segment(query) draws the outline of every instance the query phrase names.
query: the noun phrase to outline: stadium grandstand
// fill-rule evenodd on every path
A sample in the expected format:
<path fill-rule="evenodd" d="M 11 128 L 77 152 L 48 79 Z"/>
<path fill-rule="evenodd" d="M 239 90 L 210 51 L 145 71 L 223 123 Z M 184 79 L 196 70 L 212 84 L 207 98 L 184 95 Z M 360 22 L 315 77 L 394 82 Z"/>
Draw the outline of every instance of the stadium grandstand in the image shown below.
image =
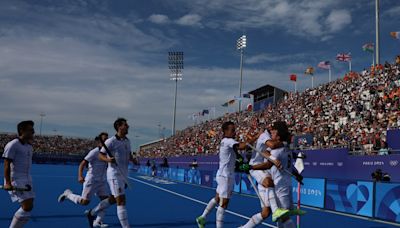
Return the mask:
<path fill-rule="evenodd" d="M 155 142 L 139 151 L 140 156 L 149 158 L 172 157 L 186 155 L 209 155 L 217 153 L 217 145 L 221 139 L 220 126 L 224 121 L 233 120 L 240 125 L 238 133 L 243 139 L 244 133 L 260 124 L 269 124 L 275 121 L 282 120 L 288 123 L 293 136 L 311 135 L 312 140 L 304 145 L 298 145 L 304 149 L 308 148 L 313 149 L 345 147 L 360 154 L 377 154 L 388 149 L 386 138 L 387 129 L 398 129 L 400 125 L 400 87 L 400 60 L 398 55 L 392 65 L 388 62 L 367 68 L 360 72 L 350 72 L 345 74 L 343 78 L 334 81 L 300 93 L 289 92 L 275 105 L 271 102 L 265 108 L 258 111 L 248 111 L 228 113 L 221 117 L 186 128 L 164 141 Z"/>

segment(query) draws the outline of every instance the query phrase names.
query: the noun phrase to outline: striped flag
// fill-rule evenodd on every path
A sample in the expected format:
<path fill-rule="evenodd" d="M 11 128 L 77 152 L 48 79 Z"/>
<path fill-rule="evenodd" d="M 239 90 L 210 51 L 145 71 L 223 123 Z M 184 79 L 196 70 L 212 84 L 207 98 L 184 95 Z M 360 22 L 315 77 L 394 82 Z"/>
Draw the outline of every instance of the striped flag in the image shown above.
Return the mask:
<path fill-rule="evenodd" d="M 400 39 L 400 32 L 399 31 L 397 32 L 390 32 L 390 35 L 395 39 Z"/>
<path fill-rule="evenodd" d="M 314 68 L 312 67 L 308 67 L 305 71 L 304 73 L 306 74 L 313 75 L 314 73 Z"/>
<path fill-rule="evenodd" d="M 331 67 L 331 65 L 329 61 L 323 61 L 319 63 L 318 66 L 319 68 L 329 70 Z"/>
<path fill-rule="evenodd" d="M 373 53 L 374 51 L 374 43 L 366 43 L 368 44 L 364 44 L 362 47 L 363 51 L 369 52 Z"/>
<path fill-rule="evenodd" d="M 351 53 L 346 54 L 342 53 L 338 53 L 340 54 L 337 54 L 336 59 L 338 61 L 346 62 L 350 62 L 351 60 Z"/>

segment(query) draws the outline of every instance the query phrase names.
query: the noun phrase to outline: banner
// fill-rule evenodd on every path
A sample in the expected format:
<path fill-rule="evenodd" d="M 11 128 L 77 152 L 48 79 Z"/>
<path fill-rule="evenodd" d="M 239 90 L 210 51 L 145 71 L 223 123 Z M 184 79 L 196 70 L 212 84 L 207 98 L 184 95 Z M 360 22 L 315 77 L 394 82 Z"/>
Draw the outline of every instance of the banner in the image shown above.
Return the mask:
<path fill-rule="evenodd" d="M 185 170 L 185 182 L 193 184 L 196 184 L 201 185 L 201 174 L 199 170 L 197 169 L 192 168 L 192 169 Z"/>
<path fill-rule="evenodd" d="M 247 176 L 247 174 L 242 173 L 241 176 L 241 192 L 245 194 L 254 195 L 256 195 L 256 193 L 251 184 Z M 252 176 L 253 183 L 257 186 L 257 182 L 256 181 Z"/>
<path fill-rule="evenodd" d="M 400 222 L 400 184 L 382 183 L 376 183 L 375 206 L 375 217 L 382 219 L 387 220 L 394 222 Z"/>
<path fill-rule="evenodd" d="M 325 179 L 305 178 L 303 180 L 304 185 L 301 186 L 300 197 L 302 206 L 303 205 L 311 206 L 315 207 L 322 208 L 324 207 L 325 191 Z M 293 202 L 297 202 L 298 183 L 296 180 L 292 179 L 293 197 Z"/>
<path fill-rule="evenodd" d="M 400 129 L 395 129 L 397 130 L 388 130 L 387 133 L 387 139 L 388 147 L 392 149 L 393 150 L 400 150 L 400 133 Z M 399 152 L 396 153 L 400 153 L 400 151 Z"/>
<path fill-rule="evenodd" d="M 325 209 L 348 213 L 366 216 L 373 217 L 373 182 L 354 181 L 346 180 L 328 180 L 326 186 Z"/>

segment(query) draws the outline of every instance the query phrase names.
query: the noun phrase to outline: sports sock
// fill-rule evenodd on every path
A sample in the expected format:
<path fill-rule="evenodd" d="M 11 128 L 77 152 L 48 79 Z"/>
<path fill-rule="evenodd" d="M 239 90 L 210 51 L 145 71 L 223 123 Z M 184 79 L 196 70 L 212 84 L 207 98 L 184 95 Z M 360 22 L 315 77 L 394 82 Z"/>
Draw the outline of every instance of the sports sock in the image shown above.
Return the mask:
<path fill-rule="evenodd" d="M 275 192 L 274 188 L 268 188 L 266 192 L 267 195 L 268 193 L 268 198 L 270 205 L 272 213 L 273 212 L 274 212 L 279 208 L 276 201 Z"/>
<path fill-rule="evenodd" d="M 216 217 L 216 226 L 217 228 L 221 228 L 223 227 L 224 219 L 224 215 L 225 209 L 220 206 L 219 206 L 217 210 Z"/>
<path fill-rule="evenodd" d="M 93 215 L 93 216 L 97 214 L 101 211 L 106 209 L 107 208 L 112 204 L 109 203 L 109 199 L 107 199 L 109 198 L 105 199 L 99 202 L 99 204 L 91 211 L 91 215 Z"/>
<path fill-rule="evenodd" d="M 19 208 L 15 213 L 11 223 L 10 226 L 10 228 L 21 228 L 28 222 L 31 215 L 31 213 L 27 211 L 25 211 L 21 208 Z"/>
<path fill-rule="evenodd" d="M 76 204 L 80 204 L 80 203 L 82 199 L 83 198 L 79 195 L 75 195 L 77 194 L 69 193 L 71 194 L 67 194 L 66 197 L 68 199 L 74 203 Z"/>
<path fill-rule="evenodd" d="M 128 216 L 127 211 L 125 205 L 118 205 L 117 208 L 117 214 L 122 227 L 123 228 L 129 228 L 130 226 L 128 220 Z"/>
<path fill-rule="evenodd" d="M 289 219 L 283 223 L 283 228 L 295 228 L 296 227 L 294 223 L 291 219 Z"/>
<path fill-rule="evenodd" d="M 217 203 L 215 199 L 216 198 L 212 198 L 207 205 L 201 216 L 205 218 L 207 217 L 207 216 L 210 212 L 216 205 Z"/>
<path fill-rule="evenodd" d="M 253 215 L 250 219 L 243 227 L 244 228 L 252 228 L 256 226 L 262 222 L 263 220 L 261 213 L 260 213 Z"/>

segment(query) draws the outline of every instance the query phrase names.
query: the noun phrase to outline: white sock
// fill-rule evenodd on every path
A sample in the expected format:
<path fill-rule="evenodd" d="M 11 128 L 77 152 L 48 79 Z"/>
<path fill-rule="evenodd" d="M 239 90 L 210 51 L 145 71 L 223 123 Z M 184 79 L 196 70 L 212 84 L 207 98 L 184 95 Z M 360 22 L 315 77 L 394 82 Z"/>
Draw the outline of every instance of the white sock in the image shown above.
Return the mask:
<path fill-rule="evenodd" d="M 96 223 L 102 223 L 103 220 L 105 216 L 105 210 L 102 210 L 98 212 L 97 215 L 95 222 Z"/>
<path fill-rule="evenodd" d="M 77 195 L 72 193 L 67 195 L 66 194 L 66 198 L 70 200 L 71 201 L 76 204 L 80 204 L 80 203 L 82 199 L 83 198 L 79 195 Z"/>
<path fill-rule="evenodd" d="M 91 212 L 91 213 L 93 216 L 97 214 L 101 211 L 106 209 L 107 208 L 112 204 L 109 203 L 109 199 L 107 199 L 109 198 L 105 199 L 99 202 L 99 203 Z"/>
<path fill-rule="evenodd" d="M 289 219 L 283 223 L 283 228 L 295 228 L 296 226 L 292 220 L 290 219 Z"/>
<path fill-rule="evenodd" d="M 123 228 L 129 228 L 130 226 L 128 220 L 128 216 L 127 211 L 125 205 L 120 205 L 118 206 L 117 207 L 117 214 L 122 227 Z"/>
<path fill-rule="evenodd" d="M 275 192 L 274 188 L 268 188 L 266 192 L 267 195 L 268 193 L 268 198 L 270 205 L 270 206 L 272 213 L 276 211 L 279 207 L 276 201 Z"/>
<path fill-rule="evenodd" d="M 220 206 L 219 206 L 217 210 L 216 217 L 216 226 L 217 228 L 221 228 L 223 227 L 224 219 L 224 215 L 225 209 Z"/>
<path fill-rule="evenodd" d="M 250 219 L 243 227 L 244 228 L 252 228 L 256 226 L 262 222 L 263 220 L 261 213 L 260 213 L 253 215 Z"/>
<path fill-rule="evenodd" d="M 27 211 L 25 211 L 21 208 L 19 208 L 15 213 L 12 221 L 10 225 L 10 228 L 22 228 L 29 220 L 31 213 Z"/>
<path fill-rule="evenodd" d="M 201 216 L 205 218 L 207 217 L 207 216 L 210 212 L 216 205 L 217 203 L 215 199 L 216 198 L 212 198 L 207 205 Z"/>

